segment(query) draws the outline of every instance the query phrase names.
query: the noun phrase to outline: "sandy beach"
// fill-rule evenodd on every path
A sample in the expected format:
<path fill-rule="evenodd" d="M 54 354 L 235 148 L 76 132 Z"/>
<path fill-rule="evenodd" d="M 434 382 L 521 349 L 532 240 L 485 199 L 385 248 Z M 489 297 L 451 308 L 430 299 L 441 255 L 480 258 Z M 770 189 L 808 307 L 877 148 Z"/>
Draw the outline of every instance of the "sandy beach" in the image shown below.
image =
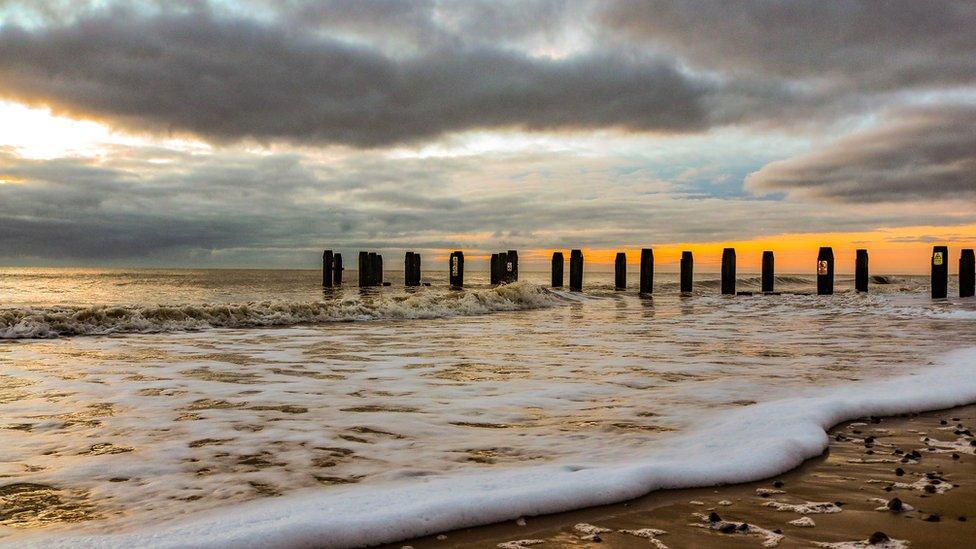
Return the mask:
<path fill-rule="evenodd" d="M 972 430 L 976 422 L 976 405 L 946 410 L 886 418 L 863 418 L 838 425 L 830 431 L 831 445 L 824 454 L 783 475 L 757 482 L 708 488 L 662 491 L 624 503 L 450 532 L 390 545 L 386 547 L 602 547 L 872 547 L 971 547 L 976 535 L 976 455 Z"/>

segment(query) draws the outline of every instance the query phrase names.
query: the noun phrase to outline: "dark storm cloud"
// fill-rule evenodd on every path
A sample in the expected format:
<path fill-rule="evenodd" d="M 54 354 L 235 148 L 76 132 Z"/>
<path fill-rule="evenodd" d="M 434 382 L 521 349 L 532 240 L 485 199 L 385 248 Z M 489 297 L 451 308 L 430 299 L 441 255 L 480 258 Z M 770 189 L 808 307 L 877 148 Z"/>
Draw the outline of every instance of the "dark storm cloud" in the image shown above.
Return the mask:
<path fill-rule="evenodd" d="M 693 0 L 675 3 L 658 0 L 623 0 L 608 4 L 601 17 L 607 28 L 648 44 L 663 44 L 697 66 L 732 73 L 747 71 L 757 75 L 793 81 L 807 81 L 810 86 L 836 90 L 856 86 L 862 91 L 900 89 L 913 86 L 971 84 L 976 76 L 976 3 L 959 1 L 873 0 L 851 0 L 839 2 L 823 2 L 819 0 L 792 0 L 788 1 L 744 0 L 732 4 L 721 1 Z"/>
<path fill-rule="evenodd" d="M 379 146 L 430 139 L 448 133 L 475 129 L 580 130 L 615 128 L 632 131 L 688 132 L 732 124 L 798 125 L 825 122 L 894 102 L 907 90 L 936 90 L 976 84 L 976 4 L 944 1 L 822 2 L 816 0 L 723 2 L 567 1 L 463 1 L 246 0 L 236 3 L 142 1 L 101 6 L 88 2 L 76 4 L 48 0 L 34 10 L 45 24 L 21 27 L 14 16 L 0 28 L 0 97 L 50 104 L 75 115 L 99 118 L 129 129 L 192 134 L 216 141 L 248 139 Z M 30 12 L 32 3 L 6 1 L 12 14 Z"/>
<path fill-rule="evenodd" d="M 534 59 L 522 53 L 484 47 L 429 52 L 404 60 L 395 60 L 373 49 L 244 19 L 217 16 L 207 10 L 192 13 L 142 16 L 118 10 L 84 18 L 68 25 L 26 29 L 10 25 L 0 30 L 0 95 L 30 102 L 44 102 L 78 115 L 107 119 L 127 128 L 185 132 L 220 141 L 245 138 L 339 143 L 374 146 L 433 137 L 446 132 L 479 128 L 517 127 L 536 130 L 617 127 L 639 130 L 687 130 L 701 127 L 703 86 L 690 81 L 666 61 L 636 61 L 598 53 L 561 60 Z"/>
<path fill-rule="evenodd" d="M 787 192 L 852 202 L 882 202 L 939 199 L 976 200 L 976 106 L 943 106 L 891 113 L 889 119 L 876 127 L 849 135 L 811 153 L 771 163 L 747 178 L 747 187 L 760 192 Z"/>

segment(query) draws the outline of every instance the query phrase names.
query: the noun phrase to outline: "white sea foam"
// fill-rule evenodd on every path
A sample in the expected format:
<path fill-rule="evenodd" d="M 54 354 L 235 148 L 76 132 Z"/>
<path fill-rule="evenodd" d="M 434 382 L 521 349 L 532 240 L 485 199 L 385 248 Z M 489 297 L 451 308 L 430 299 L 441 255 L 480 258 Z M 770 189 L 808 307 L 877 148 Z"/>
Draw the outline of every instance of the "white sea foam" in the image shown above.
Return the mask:
<path fill-rule="evenodd" d="M 561 296 L 540 286 L 524 282 L 491 288 L 453 291 L 439 289 L 423 289 L 413 292 L 388 293 L 379 291 L 367 295 L 342 294 L 334 300 L 318 301 L 269 300 L 244 303 L 225 303 L 180 305 L 60 307 L 0 309 L 0 339 L 52 338 L 62 336 L 97 335 L 128 333 L 150 333 L 188 331 L 210 328 L 243 328 L 386 319 L 427 319 L 546 307 L 559 302 Z"/>
<path fill-rule="evenodd" d="M 622 501 L 659 489 L 696 487 L 757 480 L 779 474 L 820 453 L 829 445 L 826 429 L 845 420 L 872 415 L 887 415 L 951 407 L 976 402 L 976 348 L 950 352 L 941 362 L 912 374 L 882 381 L 858 382 L 806 391 L 800 396 L 724 410 L 691 432 L 669 439 L 665 448 L 654 445 L 627 449 L 616 462 L 566 462 L 485 472 L 464 472 L 399 481 L 336 487 L 327 491 L 304 491 L 215 510 L 172 523 L 148 525 L 140 530 L 116 534 L 44 533 L 15 540 L 18 547 L 130 546 L 183 547 L 343 547 L 390 542 L 457 528 Z"/>

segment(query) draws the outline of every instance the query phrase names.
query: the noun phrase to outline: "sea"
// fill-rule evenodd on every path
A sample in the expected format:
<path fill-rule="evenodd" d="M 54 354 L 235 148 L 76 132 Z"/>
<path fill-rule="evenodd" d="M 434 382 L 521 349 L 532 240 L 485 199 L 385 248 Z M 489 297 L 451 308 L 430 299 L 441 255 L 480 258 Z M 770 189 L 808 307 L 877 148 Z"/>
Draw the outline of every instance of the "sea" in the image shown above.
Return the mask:
<path fill-rule="evenodd" d="M 402 271 L 386 271 L 391 287 L 357 288 L 354 269 L 340 288 L 322 288 L 320 272 L 309 270 L 137 270 L 0 268 L 0 545 L 14 547 L 347 547 L 394 542 L 435 532 L 627 500 L 658 489 L 716 485 L 764 478 L 790 469 L 827 448 L 826 429 L 846 419 L 938 409 L 976 402 L 976 299 L 932 300 L 926 276 L 876 275 L 867 294 L 855 293 L 852 277 L 838 276 L 834 296 L 816 296 L 813 275 L 778 276 L 775 295 L 760 295 L 758 275 L 739 275 L 737 290 L 755 295 L 722 296 L 718 274 L 697 273 L 694 294 L 681 296 L 674 273 L 657 273 L 653 296 L 638 296 L 634 272 L 627 291 L 615 291 L 612 273 L 587 273 L 582 293 L 549 287 L 549 272 L 521 272 L 519 282 L 492 287 L 485 274 L 469 268 L 463 290 L 450 289 L 446 272 L 425 271 L 422 287 L 404 288 Z"/>

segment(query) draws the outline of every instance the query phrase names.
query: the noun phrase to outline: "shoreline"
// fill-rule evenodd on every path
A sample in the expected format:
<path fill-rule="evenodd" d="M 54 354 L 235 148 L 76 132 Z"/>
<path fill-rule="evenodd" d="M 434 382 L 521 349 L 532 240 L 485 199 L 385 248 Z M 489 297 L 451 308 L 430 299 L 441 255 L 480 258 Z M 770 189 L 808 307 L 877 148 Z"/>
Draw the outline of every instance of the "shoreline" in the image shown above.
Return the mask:
<path fill-rule="evenodd" d="M 787 472 L 760 481 L 703 488 L 660 490 L 631 501 L 451 531 L 381 546 L 385 549 L 443 547 L 610 547 L 816 547 L 825 542 L 839 548 L 872 547 L 918 547 L 966 547 L 976 536 L 976 439 L 971 435 L 976 426 L 976 404 L 934 411 L 859 419 L 840 423 L 829 430 L 830 445 L 824 453 Z M 881 532 L 892 541 L 875 536 L 875 546 L 867 543 L 876 532 Z M 948 442 L 953 440 L 959 447 L 949 447 Z M 717 515 L 721 521 L 708 521 Z"/>

